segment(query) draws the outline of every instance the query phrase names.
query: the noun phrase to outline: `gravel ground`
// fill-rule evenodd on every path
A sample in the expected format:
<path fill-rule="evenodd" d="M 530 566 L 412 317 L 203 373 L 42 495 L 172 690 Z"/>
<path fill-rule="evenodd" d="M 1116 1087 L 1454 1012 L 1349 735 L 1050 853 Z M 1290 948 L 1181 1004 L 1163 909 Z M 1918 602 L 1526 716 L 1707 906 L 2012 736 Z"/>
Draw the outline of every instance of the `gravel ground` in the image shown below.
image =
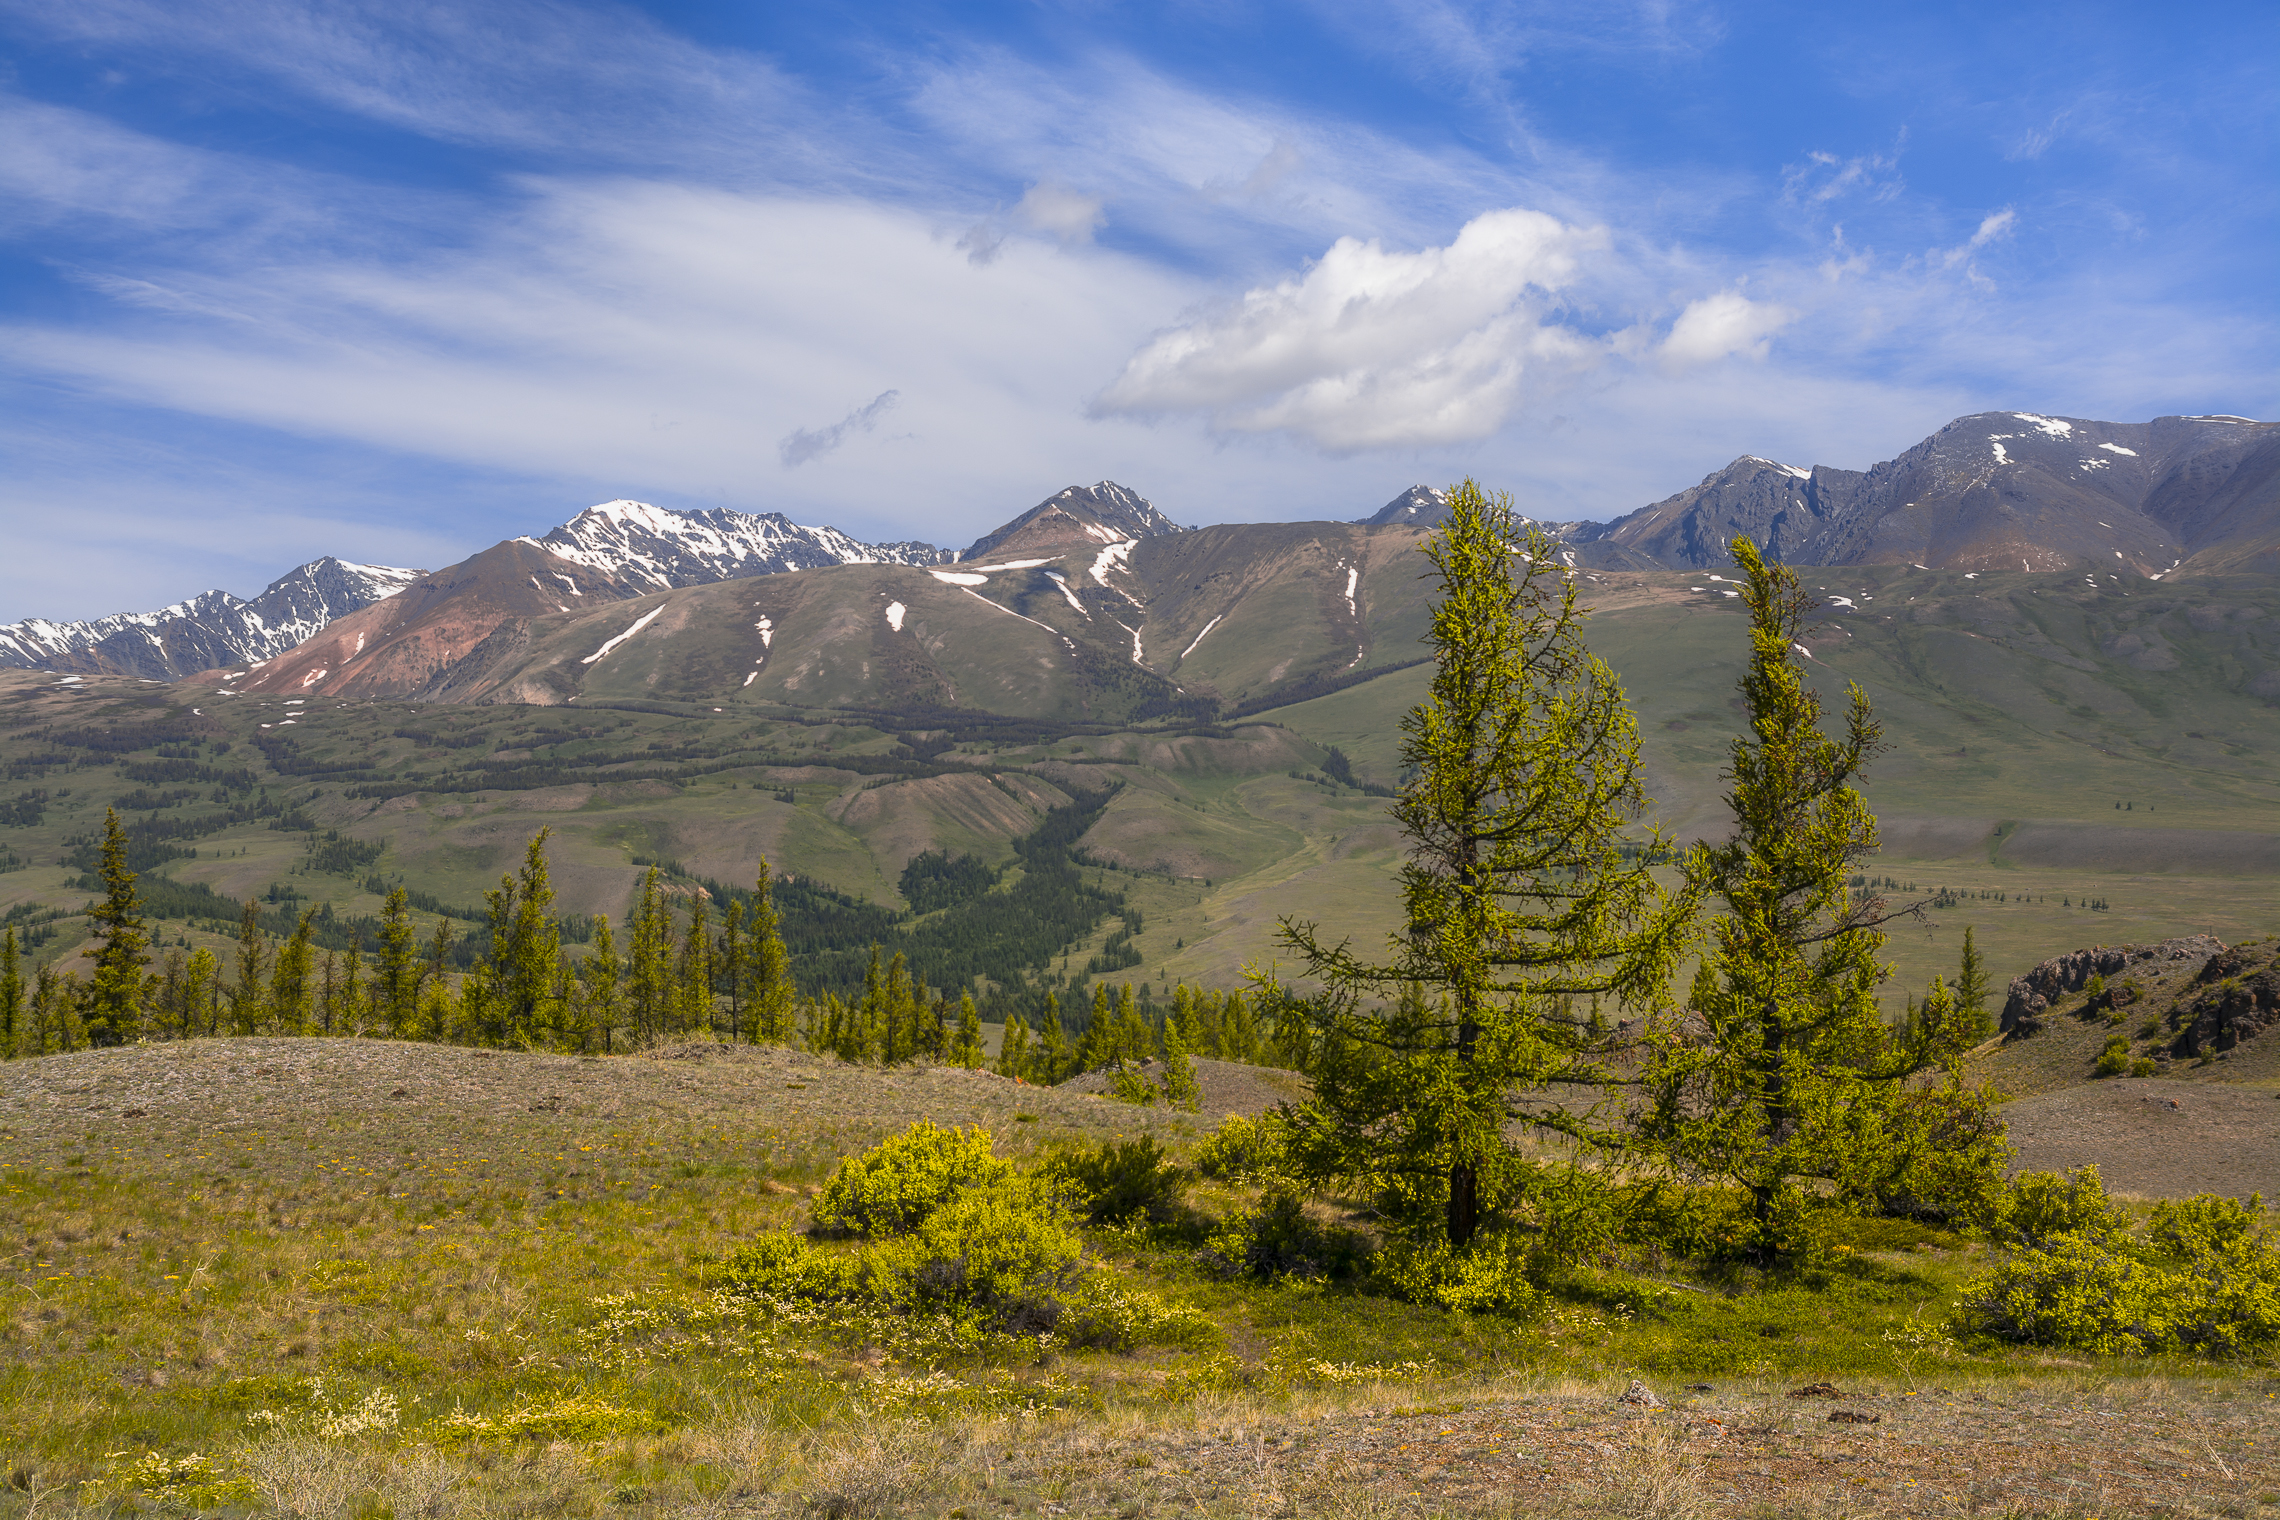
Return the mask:
<path fill-rule="evenodd" d="M 2019 1099 L 2001 1109 L 2017 1151 L 2015 1166 L 2021 1170 L 2056 1170 L 2096 1163 L 2109 1190 L 2153 1197 L 2179 1197 L 2202 1191 L 2244 1196 L 2257 1192 L 2280 1201 L 2280 1094 L 2265 1088 L 2240 1088 L 2153 1079 L 2116 1078 Z"/>
<path fill-rule="evenodd" d="M 1392 1500 L 1414 1494 L 1472 1508 L 1503 1500 L 1526 1510 L 1684 1486 L 1712 1504 L 1806 1511 L 1817 1494 L 1837 1510 L 1889 1514 L 1953 1514 L 1962 1510 L 2209 1514 L 2224 1501 L 2251 1501 L 2280 1477 L 2271 1449 L 2273 1407 L 2263 1390 L 2233 1390 L 2217 1399 L 2185 1401 L 2108 1391 L 2081 1402 L 2022 1390 L 2015 1393 L 1886 1395 L 1831 1400 L 1697 1395 L 1670 1411 L 1642 1415 L 1607 1398 L 1490 1404 L 1447 1415 L 1341 1422 L 1291 1436 L 1288 1449 L 1237 1451 L 1198 1464 L 1198 1475 L 1232 1493 L 1257 1486 L 1273 1461 L 1292 1471 L 1280 1481 L 1367 1487 Z"/>

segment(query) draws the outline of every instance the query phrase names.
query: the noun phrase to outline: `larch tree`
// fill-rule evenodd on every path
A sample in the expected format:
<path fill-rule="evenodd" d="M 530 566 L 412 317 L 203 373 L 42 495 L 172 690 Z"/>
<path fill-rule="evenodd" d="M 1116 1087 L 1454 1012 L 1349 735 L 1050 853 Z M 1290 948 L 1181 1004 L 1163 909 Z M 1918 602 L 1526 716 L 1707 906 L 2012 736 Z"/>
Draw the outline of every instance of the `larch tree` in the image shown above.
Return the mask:
<path fill-rule="evenodd" d="M 620 1018 L 620 988 L 622 969 L 608 915 L 594 915 L 592 947 L 579 965 L 587 1042 L 598 1035 L 603 1053 L 612 1051 L 612 1033 Z"/>
<path fill-rule="evenodd" d="M 1857 786 L 1881 736 L 1864 691 L 1851 683 L 1841 735 L 1823 733 L 1821 701 L 1805 678 L 1802 638 L 1814 606 L 1789 567 L 1768 563 L 1745 538 L 1730 547 L 1743 574 L 1742 604 L 1749 617 L 1749 659 L 1741 685 L 1747 728 L 1733 743 L 1728 771 L 1731 837 L 1702 851 L 1703 873 L 1721 911 L 1685 1018 L 1661 1021 L 1647 1075 L 1652 1101 L 1642 1116 L 1642 1133 L 1684 1170 L 1735 1186 L 1747 1201 L 1733 1249 L 1761 1265 L 1801 1261 L 1815 1249 L 1820 1214 L 1895 1193 L 1956 1188 L 1930 1141 L 1945 1128 L 1967 1171 L 1985 1171 L 1995 1141 L 1984 1122 L 1985 1096 L 1962 1089 L 1954 1063 L 1969 1040 L 1950 996 L 1936 983 L 1912 1029 L 1896 1034 L 1879 1017 L 1883 899 L 1852 893 L 1848 879 L 1879 844 L 1877 824 Z"/>
<path fill-rule="evenodd" d="M 782 938 L 780 915 L 773 901 L 771 872 L 765 856 L 760 861 L 752 903 L 748 913 L 751 1024 L 755 1040 L 770 1043 L 788 1043 L 793 1036 L 797 992 L 791 975 L 789 956 Z"/>
<path fill-rule="evenodd" d="M 283 1035 L 300 1035 L 309 1032 L 311 1023 L 314 968 L 313 937 L 314 909 L 302 914 L 292 935 L 278 952 L 266 1002 L 266 1020 L 273 1032 Z"/>
<path fill-rule="evenodd" d="M 244 1036 L 257 1032 L 262 1018 L 269 944 L 259 922 L 258 902 L 249 898 L 243 904 L 236 950 L 236 975 L 228 997 L 229 1020 L 232 1034 Z"/>
<path fill-rule="evenodd" d="M 1592 1030 L 1572 1012 L 1574 999 L 1607 994 L 1630 1006 L 1656 1006 L 1690 935 L 1697 901 L 1690 888 L 1667 890 L 1649 868 L 1663 847 L 1659 833 L 1634 833 L 1645 807 L 1638 726 L 1614 672 L 1584 645 L 1585 608 L 1554 540 L 1468 479 L 1451 493 L 1446 523 L 1423 546 L 1441 586 L 1427 635 L 1435 663 L 1428 697 L 1402 719 L 1404 787 L 1391 808 L 1411 847 L 1400 877 L 1407 931 L 1393 936 L 1386 959 L 1368 959 L 1302 921 L 1283 919 L 1281 937 L 1319 991 L 1304 994 L 1266 978 L 1285 1050 L 1303 1039 L 1315 1096 L 1294 1115 L 1299 1157 L 1313 1176 L 1373 1187 L 1398 1229 L 1465 1249 L 1487 1220 L 1514 1204 L 1529 1175 L 1513 1140 L 1515 1122 L 1593 1142 L 1620 1143 L 1590 1106 L 1579 1112 L 1542 1101 L 1553 1083 L 1604 1090 L 1616 1077 Z"/>
<path fill-rule="evenodd" d="M 83 1024 L 89 1044 L 97 1046 L 119 1045 L 133 1039 L 139 1031 L 145 965 L 149 962 L 148 940 L 135 883 L 138 875 L 127 868 L 127 840 L 115 809 L 108 808 L 99 865 L 106 896 L 87 910 L 91 926 L 99 941 L 81 952 L 96 963 L 83 997 Z"/>
<path fill-rule="evenodd" d="M 637 1039 L 653 1040 L 662 1032 L 668 1012 L 671 979 L 667 960 L 671 931 L 670 912 L 663 904 L 657 867 L 649 867 L 632 912 L 628 954 L 628 1017 Z"/>
<path fill-rule="evenodd" d="M 542 827 L 529 841 L 521 871 L 501 878 L 500 888 L 486 894 L 491 928 L 490 969 L 488 992 L 492 1039 L 526 1045 L 536 1031 L 551 1031 L 559 1022 L 557 971 L 560 954 L 560 927 L 552 912 L 554 896 L 545 848 L 552 829 Z"/>
<path fill-rule="evenodd" d="M 400 886 L 390 892 L 383 905 L 378 962 L 373 989 L 373 1000 L 378 1022 L 387 1035 L 396 1038 L 408 1038 L 416 1024 L 421 975 L 414 927 L 409 918 L 407 892 Z"/>
<path fill-rule="evenodd" d="M 18 1051 L 18 1040 L 25 1013 L 26 986 L 22 970 L 21 951 L 15 926 L 11 925 L 0 930 L 0 1056 L 13 1057 Z"/>
<path fill-rule="evenodd" d="M 744 1036 L 742 1017 L 745 999 L 747 948 L 744 933 L 745 912 L 741 900 L 732 897 L 723 912 L 723 923 L 716 960 L 720 988 L 725 989 L 729 1006 L 729 1038 L 731 1044 L 741 1042 Z"/>

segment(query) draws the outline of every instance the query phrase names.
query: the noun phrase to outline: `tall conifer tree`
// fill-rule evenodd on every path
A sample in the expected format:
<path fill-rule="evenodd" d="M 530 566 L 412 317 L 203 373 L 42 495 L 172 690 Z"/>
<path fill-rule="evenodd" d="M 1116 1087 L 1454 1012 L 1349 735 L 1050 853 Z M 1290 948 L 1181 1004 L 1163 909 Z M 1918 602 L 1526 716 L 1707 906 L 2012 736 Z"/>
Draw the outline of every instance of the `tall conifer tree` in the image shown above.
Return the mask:
<path fill-rule="evenodd" d="M 1412 850 L 1401 876 L 1407 932 L 1394 938 L 1387 961 L 1368 961 L 1299 920 L 1283 920 L 1283 940 L 1325 990 L 1307 999 L 1277 991 L 1277 1007 L 1304 1010 L 1315 1098 L 1300 1117 L 1299 1153 L 1314 1175 L 1372 1184 L 1402 1227 L 1464 1247 L 1527 1175 L 1511 1135 L 1515 1121 L 1598 1141 L 1610 1138 L 1592 1116 L 1541 1101 L 1552 1084 L 1605 1085 L 1614 1075 L 1586 1029 L 1561 1012 L 1567 998 L 1608 991 L 1642 1007 L 1657 1003 L 1692 921 L 1693 899 L 1666 893 L 1648 868 L 1655 847 L 1627 861 L 1621 848 L 1645 807 L 1637 724 L 1614 673 L 1584 645 L 1585 609 L 1555 541 L 1468 479 L 1451 493 L 1446 522 L 1423 546 L 1441 584 L 1428 635 L 1436 659 L 1428 699 L 1403 718 L 1402 763 L 1411 778 L 1392 807 Z"/>
<path fill-rule="evenodd" d="M 761 859 L 748 923 L 752 979 L 751 1004 L 754 1039 L 772 1043 L 788 1043 L 792 1036 L 796 994 L 790 971 L 788 954 L 781 936 L 780 916 L 773 902 L 770 868 L 765 857 Z"/>
<path fill-rule="evenodd" d="M 668 963 L 670 928 L 670 916 L 661 899 L 658 868 L 648 869 L 633 911 L 628 957 L 628 1015 L 637 1039 L 648 1042 L 661 1035 L 667 1015 L 670 984 Z"/>
<path fill-rule="evenodd" d="M 20 945 L 15 927 L 11 925 L 0 930 L 0 1057 L 12 1057 L 19 1053 L 18 1040 L 25 1016 L 26 986 L 22 970 Z"/>
<path fill-rule="evenodd" d="M 229 1019 L 233 1035 L 251 1035 L 258 1030 L 264 1011 L 268 957 L 268 942 L 259 922 L 258 902 L 249 898 L 243 905 L 236 951 L 236 978 L 229 992 Z"/>
<path fill-rule="evenodd" d="M 620 1017 L 620 986 L 622 970 L 608 916 L 594 915 L 592 947 L 581 964 L 588 1041 L 598 1036 L 604 1054 L 612 1051 L 612 1033 Z"/>
<path fill-rule="evenodd" d="M 1813 604 L 1788 566 L 1768 563 L 1746 538 L 1729 546 L 1744 575 L 1742 602 L 1750 617 L 1750 657 L 1741 685 L 1748 731 L 1734 741 L 1728 772 L 1732 837 L 1704 852 L 1705 877 L 1724 908 L 1690 1000 L 1700 1027 L 1664 1026 L 1647 1076 L 1653 1100 L 1642 1129 L 1684 1167 L 1737 1184 L 1750 1199 L 1740 1250 L 1762 1265 L 1804 1259 L 1815 1246 L 1818 1214 L 1913 1186 L 1906 1155 L 1931 1160 L 1921 1141 L 1931 1128 L 1985 1105 L 1983 1095 L 1962 1091 L 1953 1064 L 1965 1037 L 1945 988 L 1937 987 L 1915 1029 L 1895 1036 L 1878 1016 L 1883 900 L 1852 895 L 1848 878 L 1879 845 L 1877 825 L 1855 783 L 1881 740 L 1866 694 L 1851 683 L 1842 737 L 1822 733 L 1820 700 L 1807 682 L 1798 649 Z M 1945 1067 L 1949 1096 L 1920 1102 L 1908 1079 Z M 1968 1146 L 1984 1170 L 1985 1126 Z"/>
<path fill-rule="evenodd" d="M 409 917 L 407 892 L 400 886 L 390 892 L 384 903 L 380 932 L 380 947 L 373 996 L 378 1025 L 391 1038 L 406 1038 L 412 1033 L 417 1021 L 420 972 L 415 931 Z"/>
<path fill-rule="evenodd" d="M 102 902 L 89 906 L 88 917 L 99 942 L 81 953 L 95 961 L 94 972 L 83 995 L 85 1031 L 90 1044 L 104 1046 L 127 1043 L 139 1032 L 144 976 L 142 969 L 150 958 L 139 896 L 135 890 L 137 874 L 127 869 L 127 841 L 115 809 L 108 808 L 100 860 L 105 893 Z"/>
<path fill-rule="evenodd" d="M 266 1021 L 273 1032 L 283 1035 L 302 1035 L 310 1031 L 314 965 L 313 944 L 314 909 L 304 912 L 293 933 L 278 953 L 266 1003 Z"/>

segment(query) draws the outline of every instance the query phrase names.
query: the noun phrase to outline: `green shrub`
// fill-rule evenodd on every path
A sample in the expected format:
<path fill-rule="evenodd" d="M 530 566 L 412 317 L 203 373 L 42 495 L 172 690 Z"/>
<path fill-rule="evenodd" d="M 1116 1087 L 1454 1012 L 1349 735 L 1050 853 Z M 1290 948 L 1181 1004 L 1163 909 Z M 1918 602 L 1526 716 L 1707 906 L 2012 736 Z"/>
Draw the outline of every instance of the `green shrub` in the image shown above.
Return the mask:
<path fill-rule="evenodd" d="M 1254 1118 L 1231 1114 L 1205 1140 L 1196 1153 L 1195 1167 L 1202 1175 L 1216 1179 L 1247 1180 L 1288 1170 L 1289 1163 L 1287 1124 L 1278 1113 L 1268 1112 Z"/>
<path fill-rule="evenodd" d="M 1076 1276 L 1083 1253 L 1054 1182 L 1025 1177 L 990 1154 L 988 1132 L 946 1130 L 921 1122 L 906 1133 L 845 1162 L 819 1198 L 817 1233 L 869 1237 L 858 1250 L 827 1249 L 788 1232 L 762 1236 L 729 1255 L 720 1277 L 731 1291 L 815 1302 L 854 1302 L 905 1313 L 946 1314 L 958 1322 L 1025 1335 L 1054 1328 L 1062 1313 L 1061 1296 Z"/>
<path fill-rule="evenodd" d="M 2012 1257 L 1965 1288 L 1954 1315 L 1959 1329 L 2000 1339 L 2115 1354 L 2169 1350 L 2228 1355 L 2259 1351 L 2280 1343 L 2280 1252 L 2263 1222 L 2263 1204 L 2207 1195 L 2157 1205 L 2144 1235 L 2131 1235 L 2099 1186 L 2094 1168 L 2084 1168 L 2064 1181 L 2040 1173 L 2033 1188 L 2034 1201 L 2015 1208 L 2013 1217 L 2030 1216 L 2038 1228 L 2014 1226 L 2010 1234 L 2024 1244 Z M 2048 1224 L 2067 1221 L 2079 1228 L 2048 1230 Z"/>
<path fill-rule="evenodd" d="M 795 1233 L 776 1233 L 762 1236 L 731 1253 L 722 1266 L 721 1277 L 726 1286 L 744 1293 L 818 1302 L 826 1302 L 865 1297 L 870 1291 L 865 1259 L 857 1255 L 823 1251 Z"/>
<path fill-rule="evenodd" d="M 1177 1213 L 1183 1177 L 1156 1139 L 1144 1138 L 1122 1143 L 1103 1141 L 1097 1147 L 1063 1153 L 1048 1160 L 1039 1174 L 1062 1188 L 1090 1223 L 1124 1223 L 1141 1216 L 1154 1223 L 1165 1223 Z"/>
<path fill-rule="evenodd" d="M 1061 1296 L 1075 1275 L 1083 1253 L 1082 1245 L 1042 1187 L 1007 1187 L 963 1193 L 934 1213 L 915 1233 L 870 1248 L 873 1289 L 895 1307 L 916 1311 L 974 1312 L 993 1327 L 1018 1334 L 1055 1329 L 1062 1312 Z"/>
<path fill-rule="evenodd" d="M 1460 1251 L 1441 1241 L 1422 1245 L 1398 1243 L 1380 1253 L 1373 1264 L 1376 1276 L 1389 1293 L 1404 1300 L 1461 1312 L 1490 1314 L 1530 1321 L 1540 1318 L 1549 1304 L 1545 1294 L 1528 1281 L 1529 1249 L 1510 1235 L 1479 1236 L 1468 1249 Z"/>
<path fill-rule="evenodd" d="M 2117 1033 L 2109 1038 L 2095 1066 L 2095 1076 L 2108 1077 L 2122 1074 L 2128 1069 L 2130 1058 L 2130 1042 L 2126 1036 Z"/>
<path fill-rule="evenodd" d="M 2127 1230 L 2126 1215 L 2108 1199 L 2097 1167 L 2087 1166 L 2064 1173 L 2023 1172 L 1997 1203 L 1988 1231 L 1999 1243 L 2033 1250 L 2060 1236 L 2078 1234 L 2107 1240 Z"/>
<path fill-rule="evenodd" d="M 2133 1059 L 2130 1064 L 2129 1075 L 2136 1078 L 2150 1077 L 2158 1074 L 2158 1063 L 2151 1057 L 2140 1056 Z"/>
<path fill-rule="evenodd" d="M 1351 1274 L 1364 1256 L 1361 1240 L 1350 1231 L 1325 1229 L 1305 1213 L 1305 1196 L 1295 1184 L 1276 1179 L 1267 1185 L 1256 1208 L 1221 1221 L 1197 1256 L 1204 1268 L 1224 1277 L 1249 1276 L 1270 1279 L 1289 1276 L 1309 1281 Z"/>
<path fill-rule="evenodd" d="M 2106 984 L 2102 975 L 2094 973 L 2088 980 L 2084 989 L 2085 997 L 2094 999 L 2104 994 L 2106 990 Z"/>
<path fill-rule="evenodd" d="M 970 1131 L 919 1121 L 903 1134 L 844 1161 L 817 1197 L 813 1228 L 818 1235 L 875 1238 L 904 1234 L 919 1228 L 933 1212 L 962 1192 L 995 1187 L 1015 1175 L 1011 1164 L 992 1156 L 990 1132 L 977 1126 Z"/>

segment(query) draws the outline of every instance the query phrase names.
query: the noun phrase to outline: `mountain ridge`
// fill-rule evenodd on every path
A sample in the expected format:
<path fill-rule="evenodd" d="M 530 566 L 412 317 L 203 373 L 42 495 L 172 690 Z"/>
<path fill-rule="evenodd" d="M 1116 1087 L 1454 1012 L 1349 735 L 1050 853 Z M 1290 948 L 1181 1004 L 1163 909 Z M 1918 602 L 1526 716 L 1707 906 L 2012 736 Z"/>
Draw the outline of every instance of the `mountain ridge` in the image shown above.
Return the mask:
<path fill-rule="evenodd" d="M 334 621 L 393 595 L 428 572 L 422 570 L 359 564 L 328 556 L 294 568 L 249 601 L 214 589 L 149 613 L 125 613 L 97 619 L 60 623 L 34 617 L 0 626 L 0 666 L 84 674 L 113 674 L 168 681 L 224 665 L 276 658 L 312 638 Z"/>
<path fill-rule="evenodd" d="M 1793 465 L 1744 454 L 1691 488 L 1604 525 L 1581 525 L 1569 535 L 1589 565 L 1605 568 L 1711 569 L 1729 566 L 1731 538 L 1745 535 L 1771 556 L 1797 565 L 1908 564 L 1937 569 L 2043 572 L 2124 569 L 2155 580 L 2184 568 L 2280 570 L 2280 425 L 2224 415 L 2158 417 L 2147 423 L 2118 423 L 2017 412 L 1988 412 L 1957 418 L 1902 454 L 1861 471 Z"/>

